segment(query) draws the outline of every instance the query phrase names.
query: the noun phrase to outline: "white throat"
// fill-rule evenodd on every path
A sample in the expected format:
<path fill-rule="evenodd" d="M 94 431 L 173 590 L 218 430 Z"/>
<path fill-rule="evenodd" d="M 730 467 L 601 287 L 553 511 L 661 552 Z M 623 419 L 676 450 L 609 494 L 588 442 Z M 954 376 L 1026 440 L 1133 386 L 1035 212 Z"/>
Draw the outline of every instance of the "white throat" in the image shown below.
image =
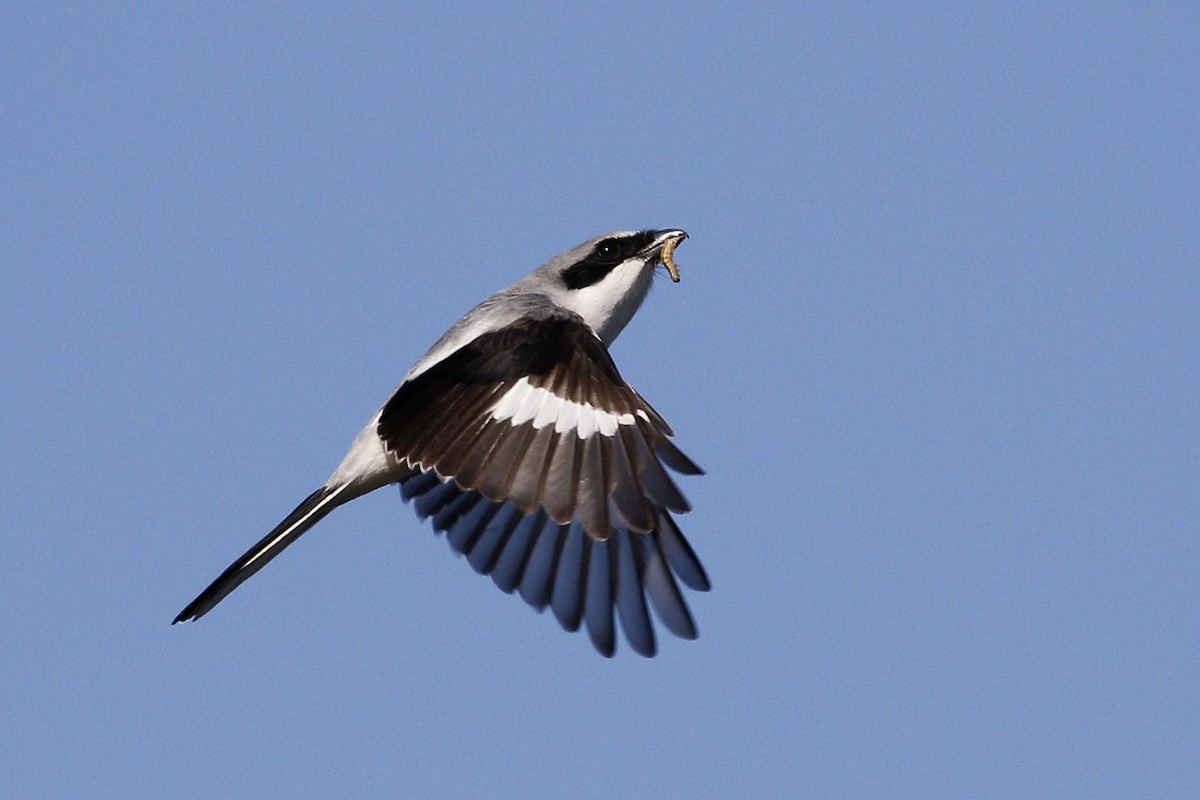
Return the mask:
<path fill-rule="evenodd" d="M 613 270 L 600 283 L 573 291 L 566 291 L 554 299 L 562 306 L 580 315 L 606 345 L 611 345 L 635 314 L 647 295 L 653 280 L 654 270 L 653 262 L 646 262 L 639 258 L 629 260 Z"/>

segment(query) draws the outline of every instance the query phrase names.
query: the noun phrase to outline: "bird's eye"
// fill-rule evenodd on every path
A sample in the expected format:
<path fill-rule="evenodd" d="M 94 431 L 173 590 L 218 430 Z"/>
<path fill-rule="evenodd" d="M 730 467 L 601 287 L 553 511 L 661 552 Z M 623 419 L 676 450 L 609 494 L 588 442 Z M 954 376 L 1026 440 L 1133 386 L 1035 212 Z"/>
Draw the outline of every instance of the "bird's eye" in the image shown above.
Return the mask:
<path fill-rule="evenodd" d="M 606 240 L 597 245 L 595 253 L 598 258 L 607 261 L 615 261 L 620 259 L 621 255 L 621 249 L 618 243 L 613 240 Z"/>

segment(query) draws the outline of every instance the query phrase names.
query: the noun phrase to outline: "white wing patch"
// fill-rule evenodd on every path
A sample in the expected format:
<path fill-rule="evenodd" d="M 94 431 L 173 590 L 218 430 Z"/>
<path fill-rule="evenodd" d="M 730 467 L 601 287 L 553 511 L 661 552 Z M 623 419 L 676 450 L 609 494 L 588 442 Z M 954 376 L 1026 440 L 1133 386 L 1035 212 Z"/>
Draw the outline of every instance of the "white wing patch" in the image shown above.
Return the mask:
<path fill-rule="evenodd" d="M 497 401 L 490 410 L 493 420 L 507 420 L 514 426 L 531 423 L 534 429 L 541 429 L 553 423 L 556 432 L 561 434 L 574 429 L 580 439 L 586 439 L 598 432 L 606 436 L 615 436 L 620 425 L 635 425 L 635 415 L 630 413 L 616 414 L 593 406 L 589 403 L 582 404 L 563 398 L 544 388 L 532 386 L 526 378 L 522 378 Z M 635 413 L 648 421 L 646 413 L 638 409 Z"/>

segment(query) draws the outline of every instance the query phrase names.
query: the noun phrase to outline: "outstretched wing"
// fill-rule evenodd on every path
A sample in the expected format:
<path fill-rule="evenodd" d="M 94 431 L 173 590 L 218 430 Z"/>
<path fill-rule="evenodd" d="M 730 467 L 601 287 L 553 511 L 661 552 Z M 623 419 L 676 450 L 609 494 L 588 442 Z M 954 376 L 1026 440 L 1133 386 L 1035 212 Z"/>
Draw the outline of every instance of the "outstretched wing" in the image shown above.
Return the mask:
<path fill-rule="evenodd" d="M 649 607 L 669 631 L 685 639 L 696 639 L 697 630 L 678 583 L 706 592 L 710 585 L 701 563 L 667 511 L 660 511 L 656 526 L 647 533 L 636 533 L 623 526 L 614 527 L 606 541 L 586 536 L 579 521 L 559 525 L 542 509 L 527 515 L 506 502 L 492 502 L 476 491 L 464 491 L 452 481 L 443 481 L 429 471 L 401 481 L 402 496 L 413 502 L 419 516 L 430 519 L 435 530 L 445 533 L 452 548 L 463 555 L 477 572 L 490 575 L 498 587 L 509 594 L 516 590 L 527 603 L 540 612 L 549 606 L 563 629 L 575 632 L 583 622 L 596 649 L 608 657 L 615 652 L 614 609 L 632 649 L 646 657 L 656 654 L 656 642 Z"/>
<path fill-rule="evenodd" d="M 671 428 L 652 407 L 624 382 L 603 344 L 578 316 L 547 303 L 514 323 L 482 335 L 402 385 L 381 410 L 377 431 L 387 451 L 419 472 L 431 471 L 494 502 L 506 502 L 526 515 L 541 507 L 559 525 L 577 520 L 592 539 L 607 539 L 611 528 L 618 524 L 638 533 L 655 529 L 658 509 L 685 513 L 690 507 L 663 467 L 695 475 L 702 471 L 670 442 Z"/>
<path fill-rule="evenodd" d="M 546 301 L 508 326 L 483 334 L 402 385 L 381 411 L 377 431 L 387 450 L 418 473 L 401 483 L 406 498 L 414 499 L 421 516 L 434 516 L 434 526 L 481 572 L 490 573 L 506 592 L 520 588 L 525 599 L 540 610 L 549 603 L 565 628 L 576 629 L 583 614 L 598 650 L 612 654 L 612 611 L 615 604 L 628 638 L 637 651 L 652 655 L 655 643 L 645 612 L 645 595 L 669 629 L 690 639 L 696 633 L 671 572 L 696 589 L 708 589 L 707 577 L 669 515 L 690 509 L 665 467 L 690 475 L 702 471 L 669 440 L 673 432 L 661 416 L 622 379 L 603 344 L 581 318 Z"/>

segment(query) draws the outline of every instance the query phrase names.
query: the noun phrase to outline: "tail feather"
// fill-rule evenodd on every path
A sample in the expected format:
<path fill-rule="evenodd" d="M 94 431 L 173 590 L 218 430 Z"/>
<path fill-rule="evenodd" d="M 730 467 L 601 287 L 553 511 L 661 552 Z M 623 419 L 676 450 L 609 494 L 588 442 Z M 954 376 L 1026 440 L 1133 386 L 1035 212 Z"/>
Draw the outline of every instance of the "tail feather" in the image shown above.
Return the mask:
<path fill-rule="evenodd" d="M 266 536 L 235 561 L 185 608 L 181 611 L 172 624 L 198 619 L 209 611 L 243 582 L 249 578 L 336 507 L 346 501 L 338 497 L 346 487 L 342 486 L 334 488 L 324 486 L 311 494 Z"/>

